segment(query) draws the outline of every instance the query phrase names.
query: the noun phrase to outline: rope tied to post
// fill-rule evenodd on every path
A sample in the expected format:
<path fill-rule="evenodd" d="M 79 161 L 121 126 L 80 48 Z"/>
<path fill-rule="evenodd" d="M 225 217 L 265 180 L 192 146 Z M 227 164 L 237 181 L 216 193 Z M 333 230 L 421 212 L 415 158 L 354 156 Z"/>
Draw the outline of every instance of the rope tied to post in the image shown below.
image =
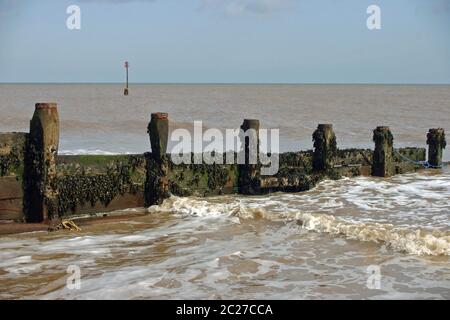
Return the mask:
<path fill-rule="evenodd" d="M 61 221 L 61 226 L 64 230 L 65 229 L 72 231 L 81 231 L 81 228 L 78 227 L 73 220 L 65 220 Z"/>
<path fill-rule="evenodd" d="M 439 169 L 443 168 L 444 164 L 437 166 L 432 165 L 427 161 L 415 161 L 403 155 L 399 152 L 396 150 L 395 149 L 395 153 L 399 155 L 400 157 L 406 161 L 416 165 L 419 166 L 421 166 L 426 169 L 430 168 L 435 169 Z"/>

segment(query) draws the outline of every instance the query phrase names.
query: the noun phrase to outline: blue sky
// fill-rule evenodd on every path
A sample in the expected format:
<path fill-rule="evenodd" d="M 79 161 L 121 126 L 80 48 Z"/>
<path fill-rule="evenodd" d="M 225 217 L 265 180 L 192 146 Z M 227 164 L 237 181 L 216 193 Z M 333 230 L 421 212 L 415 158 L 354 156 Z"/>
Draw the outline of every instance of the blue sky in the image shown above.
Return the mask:
<path fill-rule="evenodd" d="M 450 83 L 450 0 L 132 0 L 0 0 L 0 82 L 120 82 L 124 80 L 123 60 L 130 60 L 130 82 L 168 83 Z M 366 28 L 367 6 L 375 4 L 381 8 L 382 29 L 370 31 Z M 81 30 L 66 29 L 66 9 L 71 3 L 81 7 Z"/>

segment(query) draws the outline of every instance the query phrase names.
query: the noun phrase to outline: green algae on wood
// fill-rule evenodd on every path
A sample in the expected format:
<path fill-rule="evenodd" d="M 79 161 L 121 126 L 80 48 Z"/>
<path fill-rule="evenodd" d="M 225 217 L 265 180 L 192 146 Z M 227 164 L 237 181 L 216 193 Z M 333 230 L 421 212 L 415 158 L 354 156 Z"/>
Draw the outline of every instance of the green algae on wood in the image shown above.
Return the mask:
<path fill-rule="evenodd" d="M 437 128 L 435 129 L 429 129 L 427 136 L 427 143 L 429 147 L 429 152 L 428 161 L 429 165 L 433 168 L 438 168 L 442 166 L 442 159 L 443 151 L 446 147 L 446 142 L 445 133 L 443 128 Z"/>
<path fill-rule="evenodd" d="M 334 163 L 337 153 L 337 146 L 336 137 L 333 131 L 333 128 L 331 124 L 319 124 L 317 128 L 314 132 L 312 137 L 313 139 L 314 152 L 313 155 L 313 170 L 318 171 L 328 170 L 333 168 Z"/>
<path fill-rule="evenodd" d="M 0 176 L 15 175 L 21 181 L 23 174 L 24 160 L 24 156 L 26 144 L 28 137 L 28 133 L 4 133 L 0 135 Z"/>
<path fill-rule="evenodd" d="M 59 163 L 60 172 L 57 179 L 59 193 L 58 200 L 58 215 L 63 216 L 75 212 L 79 208 L 88 205 L 93 206 L 97 203 L 101 203 L 105 208 L 116 196 L 128 193 L 134 194 L 139 191 L 143 190 L 145 176 L 144 157 L 139 155 L 103 156 L 87 155 L 89 156 L 76 156 L 72 158 L 70 163 Z M 82 159 L 79 163 L 75 160 Z"/>
<path fill-rule="evenodd" d="M 375 148 L 373 156 L 372 173 L 373 176 L 384 177 L 389 177 L 395 174 L 394 159 L 393 136 L 388 126 L 378 126 L 373 132 L 373 140 L 375 143 Z"/>
<path fill-rule="evenodd" d="M 169 189 L 172 194 L 179 196 L 184 196 L 195 195 L 199 196 L 216 195 L 227 193 L 237 193 L 238 173 L 238 166 L 234 164 L 204 164 L 206 163 L 198 164 L 187 164 L 183 163 L 179 164 L 174 164 L 173 161 L 169 161 L 169 170 L 168 174 L 169 178 Z M 196 156 L 192 153 L 190 157 L 191 160 Z M 224 161 L 225 159 L 225 155 L 221 155 Z"/>

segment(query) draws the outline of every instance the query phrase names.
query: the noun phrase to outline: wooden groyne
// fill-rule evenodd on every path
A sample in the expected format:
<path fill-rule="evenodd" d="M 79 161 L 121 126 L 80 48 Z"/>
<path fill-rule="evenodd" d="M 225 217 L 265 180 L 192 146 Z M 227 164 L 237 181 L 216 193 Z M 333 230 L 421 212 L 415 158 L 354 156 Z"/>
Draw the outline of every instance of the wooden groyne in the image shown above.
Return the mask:
<path fill-rule="evenodd" d="M 279 170 L 274 176 L 261 175 L 261 164 L 252 164 L 247 160 L 242 164 L 174 164 L 171 154 L 166 153 L 169 133 L 169 116 L 165 113 L 152 113 L 148 128 L 151 152 L 133 155 L 58 155 L 59 131 L 59 118 L 56 103 L 37 103 L 28 133 L 0 133 L 0 221 L 8 221 L 32 223 L 54 223 L 65 217 L 111 211 L 128 208 L 147 206 L 160 203 L 171 194 L 179 196 L 203 196 L 238 193 L 256 195 L 279 191 L 296 192 L 308 190 L 324 179 L 338 179 L 344 176 L 370 175 L 384 177 L 420 170 L 425 166 L 438 169 L 442 164 L 442 151 L 446 145 L 444 129 L 430 129 L 427 136 L 429 158 L 426 162 L 426 149 L 413 147 L 395 149 L 393 135 L 388 127 L 380 126 L 373 131 L 374 150 L 366 149 L 338 149 L 332 124 L 319 124 L 313 135 L 313 150 L 282 153 L 278 154 Z M 242 131 L 260 128 L 259 120 L 246 119 L 241 126 Z M 250 141 L 245 140 L 244 149 L 248 150 Z"/>

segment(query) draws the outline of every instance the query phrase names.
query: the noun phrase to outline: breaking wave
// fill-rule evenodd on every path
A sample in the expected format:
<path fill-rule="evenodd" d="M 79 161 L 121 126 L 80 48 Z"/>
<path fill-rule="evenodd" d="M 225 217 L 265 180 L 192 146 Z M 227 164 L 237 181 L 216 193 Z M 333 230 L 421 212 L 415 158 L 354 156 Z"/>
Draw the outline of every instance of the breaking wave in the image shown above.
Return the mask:
<path fill-rule="evenodd" d="M 417 255 L 428 255 L 437 256 L 441 255 L 450 256 L 450 232 L 433 229 L 428 229 L 408 227 L 396 227 L 391 224 L 346 219 L 327 214 L 304 213 L 297 211 L 290 212 L 286 211 L 267 210 L 262 204 L 251 207 L 245 204 L 238 198 L 231 197 L 221 198 L 222 202 L 214 202 L 217 198 L 209 200 L 191 197 L 183 198 L 172 196 L 160 205 L 150 207 L 148 212 L 166 212 L 181 216 L 212 217 L 218 217 L 233 219 L 237 224 L 242 219 L 264 219 L 272 221 L 297 222 L 304 229 L 320 233 L 324 233 L 346 237 L 348 239 L 383 244 L 392 249 L 399 252 Z M 253 198 L 253 200 L 265 201 L 265 205 L 274 206 L 276 201 L 266 198 Z"/>

